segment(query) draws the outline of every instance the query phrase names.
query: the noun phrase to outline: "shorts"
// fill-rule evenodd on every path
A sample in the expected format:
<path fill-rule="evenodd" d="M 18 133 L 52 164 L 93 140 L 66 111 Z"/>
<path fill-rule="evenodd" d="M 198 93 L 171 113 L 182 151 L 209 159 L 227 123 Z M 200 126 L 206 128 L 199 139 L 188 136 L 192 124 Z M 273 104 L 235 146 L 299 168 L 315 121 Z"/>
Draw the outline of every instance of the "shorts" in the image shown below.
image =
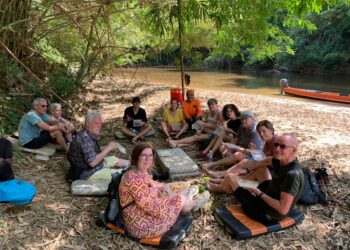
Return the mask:
<path fill-rule="evenodd" d="M 134 128 L 128 128 L 130 131 L 136 134 L 140 133 L 143 129 L 145 127 L 136 127 Z"/>
<path fill-rule="evenodd" d="M 52 141 L 53 139 L 50 134 L 50 133 L 46 131 L 42 131 L 39 137 L 33 139 L 29 142 L 24 145 L 23 146 L 23 147 L 31 149 L 38 149 L 46 145 Z"/>
<path fill-rule="evenodd" d="M 247 190 L 241 187 L 238 187 L 235 191 L 234 193 L 235 195 L 242 205 L 243 209 L 248 216 L 254 220 L 258 221 L 264 224 L 274 223 L 278 222 L 277 221 L 266 214 L 264 210 L 265 210 L 266 203 L 256 196 L 254 196 Z M 271 180 L 267 180 L 259 184 L 258 189 L 265 193 L 268 189 L 271 182 Z"/>
<path fill-rule="evenodd" d="M 214 138 L 216 135 L 212 132 L 211 132 L 207 134 L 210 140 Z"/>

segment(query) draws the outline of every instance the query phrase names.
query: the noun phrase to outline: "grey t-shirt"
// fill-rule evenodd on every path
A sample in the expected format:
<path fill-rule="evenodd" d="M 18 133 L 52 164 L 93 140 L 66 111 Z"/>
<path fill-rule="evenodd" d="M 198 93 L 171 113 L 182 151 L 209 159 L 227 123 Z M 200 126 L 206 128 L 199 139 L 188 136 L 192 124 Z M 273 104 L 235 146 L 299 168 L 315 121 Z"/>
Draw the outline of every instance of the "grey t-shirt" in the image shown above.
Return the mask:
<path fill-rule="evenodd" d="M 256 123 L 253 123 L 250 128 L 246 129 L 241 125 L 237 133 L 238 137 L 238 141 L 237 144 L 242 147 L 245 148 L 249 148 L 249 143 L 254 143 L 256 146 L 258 150 L 263 150 L 264 146 L 264 143 L 257 131 L 256 128 Z"/>

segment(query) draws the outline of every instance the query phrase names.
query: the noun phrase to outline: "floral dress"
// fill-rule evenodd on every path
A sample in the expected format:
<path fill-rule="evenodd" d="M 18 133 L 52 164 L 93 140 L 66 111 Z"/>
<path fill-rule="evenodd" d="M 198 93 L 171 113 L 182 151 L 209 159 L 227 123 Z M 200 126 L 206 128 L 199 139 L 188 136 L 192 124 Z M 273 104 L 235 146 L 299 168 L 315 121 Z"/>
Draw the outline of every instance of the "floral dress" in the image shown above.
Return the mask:
<path fill-rule="evenodd" d="M 147 238 L 159 236 L 168 231 L 175 223 L 182 209 L 182 197 L 179 195 L 175 195 L 171 197 L 166 192 L 160 192 L 154 185 L 155 183 L 148 174 L 144 173 L 137 169 L 133 169 L 124 174 L 119 187 L 119 194 L 121 205 L 123 209 L 123 219 L 128 232 L 133 236 L 140 238 Z"/>

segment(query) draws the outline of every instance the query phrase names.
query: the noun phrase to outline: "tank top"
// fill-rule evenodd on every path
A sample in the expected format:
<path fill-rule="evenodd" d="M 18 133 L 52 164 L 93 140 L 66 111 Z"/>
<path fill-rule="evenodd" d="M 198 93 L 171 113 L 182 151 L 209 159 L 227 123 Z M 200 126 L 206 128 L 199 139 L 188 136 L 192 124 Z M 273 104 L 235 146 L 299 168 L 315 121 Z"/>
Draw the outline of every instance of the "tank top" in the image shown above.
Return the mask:
<path fill-rule="evenodd" d="M 209 112 L 207 119 L 207 121 L 208 123 L 217 124 L 218 119 L 218 115 L 219 113 L 220 115 L 221 111 L 219 108 L 218 111 L 212 116 L 211 117 Z"/>

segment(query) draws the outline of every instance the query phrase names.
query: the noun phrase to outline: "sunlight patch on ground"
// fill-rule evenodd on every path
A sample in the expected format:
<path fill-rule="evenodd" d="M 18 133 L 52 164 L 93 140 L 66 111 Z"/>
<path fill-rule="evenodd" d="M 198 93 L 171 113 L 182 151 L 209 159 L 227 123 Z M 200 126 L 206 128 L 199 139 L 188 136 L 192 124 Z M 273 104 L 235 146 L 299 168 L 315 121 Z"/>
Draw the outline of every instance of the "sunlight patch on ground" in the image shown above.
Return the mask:
<path fill-rule="evenodd" d="M 326 144 L 334 146 L 337 145 L 341 144 L 350 145 L 350 136 L 349 136 L 342 134 L 343 135 L 332 133 L 326 132 L 325 134 L 319 135 L 318 142 L 320 144 Z"/>

